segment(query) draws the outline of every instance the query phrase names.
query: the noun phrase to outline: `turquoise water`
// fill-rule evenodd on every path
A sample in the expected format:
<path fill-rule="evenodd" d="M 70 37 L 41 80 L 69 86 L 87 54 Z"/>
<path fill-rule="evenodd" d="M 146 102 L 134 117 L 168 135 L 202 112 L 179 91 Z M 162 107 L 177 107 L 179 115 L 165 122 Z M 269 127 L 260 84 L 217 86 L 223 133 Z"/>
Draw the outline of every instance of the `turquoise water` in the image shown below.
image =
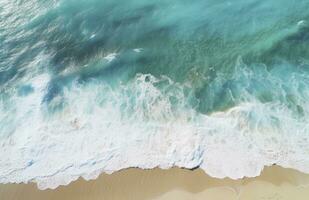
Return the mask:
<path fill-rule="evenodd" d="M 79 176 L 89 177 L 103 171 L 113 171 L 134 166 L 145 168 L 178 166 L 190 168 L 200 166 L 212 176 L 237 178 L 258 175 L 264 165 L 276 164 L 309 172 L 309 128 L 308 124 L 309 108 L 309 1 L 303 0 L 268 1 L 264 0 L 171 0 L 167 1 L 123 0 L 12 0 L 0 0 L 0 182 L 35 181 L 41 188 L 52 187 L 67 183 Z"/>

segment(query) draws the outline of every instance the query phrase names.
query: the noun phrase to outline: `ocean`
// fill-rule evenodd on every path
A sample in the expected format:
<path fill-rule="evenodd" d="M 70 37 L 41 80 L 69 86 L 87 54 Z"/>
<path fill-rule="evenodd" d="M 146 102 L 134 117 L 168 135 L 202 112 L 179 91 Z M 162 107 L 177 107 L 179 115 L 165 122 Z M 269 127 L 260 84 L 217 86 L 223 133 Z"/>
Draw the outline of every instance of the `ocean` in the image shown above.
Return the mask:
<path fill-rule="evenodd" d="M 309 173 L 309 0 L 155 0 L 0 0 L 0 183 L 19 183 L 36 182 L 40 189 L 55 188 L 60 185 L 65 185 L 81 177 L 88 180 L 97 178 L 102 172 L 111 173 L 122 169 L 134 167 L 149 169 L 157 167 L 165 169 L 176 166 L 191 169 L 200 167 L 209 175 L 219 178 L 229 177 L 235 179 L 258 176 L 265 166 L 278 165 Z"/>

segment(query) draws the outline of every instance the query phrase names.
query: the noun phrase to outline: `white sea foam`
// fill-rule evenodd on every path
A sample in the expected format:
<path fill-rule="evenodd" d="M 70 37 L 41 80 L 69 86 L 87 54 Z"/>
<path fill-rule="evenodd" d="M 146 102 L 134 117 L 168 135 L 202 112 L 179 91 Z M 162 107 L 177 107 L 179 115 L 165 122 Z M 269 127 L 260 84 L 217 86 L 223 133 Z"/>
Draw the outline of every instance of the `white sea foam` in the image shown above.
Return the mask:
<path fill-rule="evenodd" d="M 139 53 L 143 51 L 143 49 L 141 48 L 136 48 L 132 50 L 135 51 L 133 52 Z"/>
<path fill-rule="evenodd" d="M 110 173 L 130 167 L 138 167 L 146 169 L 157 167 L 166 169 L 175 166 L 190 168 L 199 166 L 212 176 L 221 178 L 226 177 L 237 179 L 246 176 L 251 177 L 259 175 L 264 166 L 271 165 L 275 163 L 284 167 L 290 167 L 309 173 L 309 153 L 308 123 L 302 123 L 293 118 L 292 113 L 284 106 L 272 103 L 265 104 L 255 101 L 240 104 L 224 112 L 219 112 L 208 115 L 199 114 L 188 105 L 181 85 L 174 83 L 166 77 L 157 79 L 150 75 L 140 75 L 128 85 L 113 89 L 102 83 L 93 82 L 86 85 L 75 84 L 73 88 L 65 90 L 62 98 L 67 105 L 62 112 L 51 115 L 44 111 L 42 88 L 46 87 L 47 76 L 42 76 L 32 80 L 35 91 L 27 97 L 16 97 L 15 101 L 17 113 L 16 117 L 20 119 L 15 131 L 7 138 L 0 141 L 0 183 L 7 183 L 36 182 L 40 189 L 55 188 L 60 185 L 65 185 L 81 177 L 87 180 L 97 178 L 99 174 L 103 172 Z M 164 84 L 160 90 L 154 86 L 155 82 Z M 52 100 L 51 104 L 57 104 L 60 97 Z M 278 126 L 273 126 L 274 119 Z"/>
<path fill-rule="evenodd" d="M 304 20 L 302 20 L 298 22 L 297 25 L 300 26 L 304 26 L 306 23 L 306 21 Z"/>
<path fill-rule="evenodd" d="M 111 62 L 116 58 L 118 54 L 116 53 L 113 53 L 109 54 L 103 58 L 109 62 Z"/>
<path fill-rule="evenodd" d="M 293 73 L 304 66 L 281 72 L 273 65 L 263 72 L 264 68 L 259 66 L 256 73 L 249 70 L 237 71 L 236 76 L 225 82 L 227 77 L 221 77 L 220 69 L 208 71 L 217 73 L 212 83 L 214 89 L 237 80 L 233 86 L 238 89 L 237 97 L 246 97 L 225 111 L 208 114 L 199 113 L 188 104 L 188 95 L 185 91 L 187 87 L 202 87 L 207 77 L 193 69 L 185 85 L 176 83 L 166 77 L 154 77 L 150 75 L 138 75 L 135 79 L 123 86 L 111 88 L 103 82 L 91 81 L 95 73 L 102 75 L 106 70 L 110 76 L 122 72 L 123 66 L 105 64 L 113 61 L 129 47 L 134 55 L 143 52 L 142 48 L 131 49 L 135 41 L 148 48 L 155 44 L 156 40 L 161 43 L 170 37 L 172 43 L 165 44 L 177 48 L 177 52 L 170 55 L 184 55 L 179 61 L 177 57 L 162 63 L 176 62 L 185 65 L 194 58 L 192 66 L 216 63 L 202 56 L 207 54 L 214 55 L 214 59 L 228 60 L 229 51 L 224 51 L 221 59 L 220 48 L 229 47 L 236 50 L 232 54 L 264 56 L 265 50 L 277 50 L 281 56 L 281 40 L 285 48 L 285 38 L 298 33 L 307 23 L 306 1 L 302 1 L 297 4 L 293 1 L 260 1 L 252 6 L 253 1 L 239 1 L 228 4 L 213 4 L 209 1 L 186 4 L 179 1 L 157 4 L 151 1 L 128 1 L 122 4 L 115 1 L 45 1 L 28 1 L 20 2 L 6 0 L 0 1 L 1 13 L 6 19 L 1 21 L 4 28 L 5 42 L 4 49 L 11 47 L 16 49 L 16 55 L 10 53 L 3 56 L 13 60 L 11 64 L 23 73 L 15 76 L 7 85 L 12 84 L 0 99 L 0 183 L 36 182 L 40 189 L 55 188 L 60 185 L 65 185 L 78 178 L 93 179 L 103 172 L 110 173 L 130 167 L 151 168 L 158 167 L 166 169 L 175 166 L 190 168 L 199 166 L 212 176 L 221 178 L 228 177 L 236 179 L 246 176 L 250 177 L 259 175 L 264 166 L 275 164 L 309 173 L 309 79 L 304 72 L 297 76 Z M 46 90 L 55 73 L 58 79 L 78 76 L 79 72 L 88 80 L 68 86 L 59 96 L 54 96 L 50 102 L 45 102 Z M 74 66 L 75 62 L 61 66 L 82 53 L 81 48 L 90 49 L 89 56 L 96 48 L 95 43 L 103 52 L 95 56 L 82 68 Z M 26 67 L 28 56 L 35 55 L 42 42 L 49 52 L 55 50 L 57 55 L 46 58 L 38 56 Z M 129 60 L 126 54 L 120 62 L 127 61 L 140 71 L 139 63 L 149 62 L 148 58 L 138 57 Z M 255 96 L 264 95 L 264 91 L 275 91 L 273 101 L 266 103 L 260 102 Z M 156 47 L 165 47 L 159 44 L 150 49 L 150 62 L 162 55 Z M 295 116 L 287 101 L 291 101 L 294 106 L 299 106 L 299 113 L 303 113 L 303 117 Z M 21 95 L 18 94 L 19 84 L 25 84 L 31 90 Z M 278 71 L 278 77 L 273 78 L 268 71 L 274 69 Z M 172 64 L 167 71 L 179 70 Z M 58 66 L 40 66 L 50 62 Z M 216 45 L 220 38 L 224 39 L 222 45 Z M 210 46 L 205 48 L 204 41 L 210 42 Z M 252 89 L 256 82 L 260 82 L 259 87 Z M 100 24 L 95 24 L 95 19 L 102 19 Z M 240 40 L 242 46 L 232 46 Z M 57 74 L 58 67 L 65 69 Z M 256 88 L 263 90 L 252 94 Z M 249 12 L 240 12 L 244 7 Z M 126 11 L 124 16 L 119 15 L 122 11 Z M 240 58 L 237 65 L 243 65 Z M 149 65 L 145 71 L 152 71 Z M 115 48 L 109 52 L 108 46 Z M 187 44 L 180 43 L 189 39 Z M 259 38 L 268 38 L 261 42 Z M 213 44 L 209 39 L 217 41 Z M 159 68 L 153 70 L 159 73 Z M 150 35 L 151 41 L 146 40 Z M 275 82 L 269 85 L 270 80 Z"/>

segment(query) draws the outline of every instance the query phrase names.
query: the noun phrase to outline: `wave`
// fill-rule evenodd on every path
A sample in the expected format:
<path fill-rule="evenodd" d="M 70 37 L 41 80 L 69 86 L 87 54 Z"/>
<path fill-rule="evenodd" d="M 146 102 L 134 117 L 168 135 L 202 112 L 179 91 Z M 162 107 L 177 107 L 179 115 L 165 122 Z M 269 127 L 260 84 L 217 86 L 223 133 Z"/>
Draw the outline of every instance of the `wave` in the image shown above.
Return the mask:
<path fill-rule="evenodd" d="M 308 145 L 309 141 L 307 118 L 296 118 L 293 110 L 286 105 L 279 102 L 272 102 L 264 103 L 256 99 L 240 103 L 226 110 L 205 114 L 197 112 L 190 103 L 191 95 L 185 92 L 189 89 L 186 85 L 179 84 L 164 76 L 156 78 L 149 74 L 139 74 L 130 82 L 115 88 L 106 83 L 97 80 L 89 81 L 86 85 L 75 82 L 69 87 L 64 89 L 62 96 L 56 96 L 48 104 L 41 101 L 51 76 L 42 74 L 30 80 L 33 91 L 25 96 L 15 96 L 10 100 L 17 120 L 14 126 L 14 134 L 10 134 L 0 140 L 1 151 L 0 164 L 0 183 L 7 183 L 36 182 L 40 189 L 55 188 L 60 185 L 65 185 L 81 177 L 87 180 L 96 178 L 101 172 L 110 173 L 127 168 L 136 167 L 147 169 L 158 167 L 166 169 L 176 166 L 191 169 L 199 166 L 211 176 L 221 178 L 227 177 L 235 179 L 245 177 L 253 177 L 259 175 L 264 166 L 276 165 L 297 169 L 303 172 L 309 173 Z M 308 116 L 306 100 L 302 105 L 304 115 Z M 7 109 L 1 108 L 1 116 L 9 116 L 3 112 Z M 50 110 L 56 111 L 51 114 Z"/>
<path fill-rule="evenodd" d="M 309 104 L 309 81 L 307 45 L 308 41 L 308 1 L 246 1 L 239 0 L 231 4 L 218 1 L 175 1 L 163 2 L 142 1 L 55 0 L 51 1 L 30 1 L 24 2 L 0 1 L 0 41 L 0 105 L 0 183 L 36 182 L 40 189 L 55 188 L 60 185 L 65 185 L 78 178 L 93 179 L 103 172 L 109 173 L 131 167 L 148 169 L 156 167 L 165 168 L 176 166 L 190 169 L 200 167 L 213 177 L 229 177 L 234 179 L 259 175 L 263 167 L 275 164 L 309 173 Z"/>

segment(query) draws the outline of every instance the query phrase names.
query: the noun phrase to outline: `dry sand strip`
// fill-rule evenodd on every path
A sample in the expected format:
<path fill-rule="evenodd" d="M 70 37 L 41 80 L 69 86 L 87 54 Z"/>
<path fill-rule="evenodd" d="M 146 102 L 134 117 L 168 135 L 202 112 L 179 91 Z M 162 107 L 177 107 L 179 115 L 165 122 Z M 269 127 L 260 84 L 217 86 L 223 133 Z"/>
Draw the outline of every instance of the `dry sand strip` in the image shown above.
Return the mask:
<path fill-rule="evenodd" d="M 294 170 L 281 168 L 277 166 L 273 166 L 265 169 L 260 177 L 254 178 L 246 178 L 241 180 L 219 179 L 212 178 L 199 169 L 193 171 L 184 169 L 175 168 L 167 170 L 155 169 L 151 170 L 129 169 L 118 172 L 111 175 L 103 174 L 97 180 L 91 181 L 86 181 L 81 179 L 66 186 L 59 187 L 55 190 L 47 190 L 41 191 L 37 189 L 35 184 L 14 184 L 0 185 L 0 200 L 235 200 L 304 200 L 309 200 L 309 175 L 303 174 Z"/>

